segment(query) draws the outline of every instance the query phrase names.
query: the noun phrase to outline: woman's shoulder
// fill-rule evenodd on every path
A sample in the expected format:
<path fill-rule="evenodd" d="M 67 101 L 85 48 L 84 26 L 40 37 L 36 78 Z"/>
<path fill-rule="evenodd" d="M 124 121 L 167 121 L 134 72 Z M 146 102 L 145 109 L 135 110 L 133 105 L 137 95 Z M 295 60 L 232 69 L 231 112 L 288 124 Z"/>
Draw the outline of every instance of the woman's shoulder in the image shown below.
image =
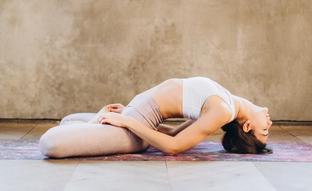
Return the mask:
<path fill-rule="evenodd" d="M 232 116 L 232 111 L 221 97 L 214 95 L 215 96 L 210 96 L 210 98 L 206 100 L 201 109 L 200 116 L 204 115 L 205 113 L 209 113 L 215 115 L 213 116 L 223 118 L 230 120 L 230 119 Z"/>

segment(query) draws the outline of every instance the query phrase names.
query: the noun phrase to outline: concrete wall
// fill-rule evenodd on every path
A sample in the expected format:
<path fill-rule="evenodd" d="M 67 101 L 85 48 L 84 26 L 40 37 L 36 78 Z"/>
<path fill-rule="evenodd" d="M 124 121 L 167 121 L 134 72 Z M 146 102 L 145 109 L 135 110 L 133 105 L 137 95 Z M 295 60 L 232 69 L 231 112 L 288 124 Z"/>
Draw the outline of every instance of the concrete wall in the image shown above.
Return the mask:
<path fill-rule="evenodd" d="M 50 0 L 43 1 L 35 0 L 0 0 L 0 118 L 59 118 L 74 112 L 95 112 L 105 104 L 113 102 L 127 103 L 134 95 L 168 78 L 200 75 L 209 77 L 216 80 L 235 94 L 246 97 L 257 104 L 269 106 L 273 119 L 304 120 L 312 120 L 312 2 L 308 0 L 167 0 L 70 0 L 66 1 Z"/>

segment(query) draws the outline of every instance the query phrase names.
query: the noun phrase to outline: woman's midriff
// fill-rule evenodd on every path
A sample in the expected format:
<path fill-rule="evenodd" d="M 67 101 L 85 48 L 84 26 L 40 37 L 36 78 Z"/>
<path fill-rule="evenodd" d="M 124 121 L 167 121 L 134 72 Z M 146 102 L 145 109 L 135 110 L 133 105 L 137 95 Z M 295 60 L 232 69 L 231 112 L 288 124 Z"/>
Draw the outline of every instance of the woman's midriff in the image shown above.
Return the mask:
<path fill-rule="evenodd" d="M 150 93 L 153 98 L 155 101 L 159 106 L 160 112 L 163 118 L 183 117 L 182 110 L 182 80 L 178 78 L 174 78 L 176 79 L 171 79 L 167 80 L 156 86 L 146 91 L 146 93 Z"/>

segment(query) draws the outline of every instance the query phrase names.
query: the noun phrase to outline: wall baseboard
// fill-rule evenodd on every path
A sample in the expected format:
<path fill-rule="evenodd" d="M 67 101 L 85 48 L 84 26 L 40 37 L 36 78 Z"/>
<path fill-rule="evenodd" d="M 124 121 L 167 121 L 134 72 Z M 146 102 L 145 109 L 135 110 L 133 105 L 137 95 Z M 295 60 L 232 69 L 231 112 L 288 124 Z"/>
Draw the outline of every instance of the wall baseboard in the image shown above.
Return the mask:
<path fill-rule="evenodd" d="M 29 119 L 31 118 L 0 118 L 0 123 L 56 123 L 60 121 L 60 119 L 43 118 L 41 119 L 33 118 Z"/>
<path fill-rule="evenodd" d="M 304 126 L 312 126 L 312 121 L 305 121 L 289 120 L 272 120 L 274 126 L 275 125 L 287 125 L 292 126 L 290 125 L 297 126 L 295 125 Z"/>

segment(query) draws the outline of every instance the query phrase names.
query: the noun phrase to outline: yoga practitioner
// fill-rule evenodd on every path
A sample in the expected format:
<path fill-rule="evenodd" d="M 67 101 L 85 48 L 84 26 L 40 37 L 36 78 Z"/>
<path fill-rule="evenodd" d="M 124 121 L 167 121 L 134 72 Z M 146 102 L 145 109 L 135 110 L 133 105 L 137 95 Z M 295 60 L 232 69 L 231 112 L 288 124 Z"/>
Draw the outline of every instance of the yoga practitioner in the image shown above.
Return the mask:
<path fill-rule="evenodd" d="M 256 154 L 270 152 L 266 147 L 269 132 L 272 122 L 268 113 L 268 108 L 258 106 L 243 98 L 232 94 L 221 85 L 209 78 L 199 77 L 181 78 L 175 78 L 167 80 L 154 87 L 147 90 L 135 96 L 126 107 L 121 104 L 110 104 L 104 107 L 97 113 L 78 113 L 69 115 L 63 118 L 58 126 L 51 128 L 41 136 L 39 143 L 40 150 L 44 155 L 55 158 L 60 158 L 74 156 L 88 156 L 143 152 L 150 146 L 152 146 L 167 154 L 176 154 L 187 150 L 204 140 L 221 128 L 225 131 L 222 141 L 223 148 L 228 152 L 241 153 L 252 153 Z M 179 118 L 182 117 L 189 119 L 177 127 L 161 124 L 166 118 Z"/>

